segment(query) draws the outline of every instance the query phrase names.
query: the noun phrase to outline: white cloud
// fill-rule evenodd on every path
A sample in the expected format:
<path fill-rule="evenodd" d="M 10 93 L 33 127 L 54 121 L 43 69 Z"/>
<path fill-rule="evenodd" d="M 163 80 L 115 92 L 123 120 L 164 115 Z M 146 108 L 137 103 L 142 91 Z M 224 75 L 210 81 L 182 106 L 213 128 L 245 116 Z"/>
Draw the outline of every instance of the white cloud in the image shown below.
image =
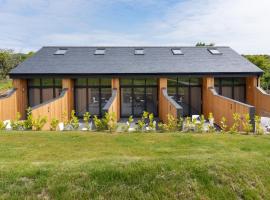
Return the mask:
<path fill-rule="evenodd" d="M 270 28 L 269 24 L 270 14 L 269 10 L 270 6 L 270 0 L 225 0 L 217 0 L 213 1 L 207 0 L 191 0 L 179 4 L 170 9 L 164 19 L 158 22 L 154 23 L 155 31 L 157 32 L 156 37 L 157 40 L 166 41 L 170 43 L 177 43 L 194 44 L 199 41 L 212 42 L 216 43 L 218 45 L 228 45 L 243 53 L 270 53 L 270 36 Z"/>
<path fill-rule="evenodd" d="M 200 0 L 186 0 L 175 4 L 158 0 L 75 0 L 67 0 L 63 1 L 49 0 L 7 0 L 0 4 L 0 48 L 12 48 L 18 51 L 36 50 L 45 45 L 195 45 L 198 41 L 207 42 L 213 42 L 219 45 L 228 45 L 235 49 L 241 53 L 266 53 L 270 54 L 270 28 L 269 24 L 270 14 L 269 10 L 270 6 L 269 0 Z M 99 19 L 94 15 L 98 12 L 100 17 L 104 7 L 106 4 L 106 10 L 116 2 L 132 6 L 135 10 L 138 6 L 142 6 L 148 9 L 160 9 L 160 15 L 151 20 L 142 18 L 142 26 L 134 28 L 130 25 L 135 31 L 130 34 L 126 33 L 129 27 L 122 26 L 122 29 L 117 30 L 103 29 L 96 27 Z M 108 25 L 111 19 L 108 19 Z"/>

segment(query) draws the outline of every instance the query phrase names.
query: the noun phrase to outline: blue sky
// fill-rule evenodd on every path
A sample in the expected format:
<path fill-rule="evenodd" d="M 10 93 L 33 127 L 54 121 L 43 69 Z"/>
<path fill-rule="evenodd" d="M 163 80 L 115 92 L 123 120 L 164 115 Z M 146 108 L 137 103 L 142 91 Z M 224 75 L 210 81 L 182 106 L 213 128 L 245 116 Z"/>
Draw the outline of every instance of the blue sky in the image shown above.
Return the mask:
<path fill-rule="evenodd" d="M 270 14 L 269 10 L 270 4 L 269 0 L 194 0 L 94 0 L 0 0 L 0 48 L 11 48 L 21 52 L 25 52 L 38 49 L 42 46 L 49 45 L 68 45 L 79 46 L 86 45 L 90 46 L 99 45 L 137 45 L 153 46 L 162 45 L 183 45 L 187 46 L 194 45 L 200 41 L 222 45 L 230 46 L 235 49 L 240 53 L 270 53 L 270 28 L 269 24 Z"/>

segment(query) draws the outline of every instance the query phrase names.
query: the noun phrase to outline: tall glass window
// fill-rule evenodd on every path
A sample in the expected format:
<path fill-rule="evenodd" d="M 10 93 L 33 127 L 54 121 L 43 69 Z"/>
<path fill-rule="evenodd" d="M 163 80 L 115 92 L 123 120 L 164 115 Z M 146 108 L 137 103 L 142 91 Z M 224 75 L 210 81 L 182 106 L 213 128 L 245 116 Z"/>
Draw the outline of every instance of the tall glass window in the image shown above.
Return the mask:
<path fill-rule="evenodd" d="M 221 95 L 241 102 L 246 102 L 246 87 L 245 78 L 215 78 L 215 88 L 217 92 Z"/>
<path fill-rule="evenodd" d="M 75 80 L 75 108 L 77 116 L 82 117 L 85 112 L 89 112 L 92 115 L 102 116 L 104 114 L 102 110 L 102 109 L 111 97 L 111 79 L 109 78 L 103 78 L 105 79 L 97 78 L 81 78 Z"/>
<path fill-rule="evenodd" d="M 47 79 L 28 79 L 28 98 L 29 106 L 32 107 L 52 99 L 57 97 L 61 94 L 62 88 L 62 80 L 60 79 L 49 78 Z"/>
<path fill-rule="evenodd" d="M 184 116 L 189 116 L 195 114 L 201 114 L 202 100 L 202 94 L 201 90 L 202 80 L 199 78 L 178 77 L 171 77 L 169 78 L 168 79 L 168 94 L 173 97 L 176 102 L 183 107 L 183 112 Z"/>
<path fill-rule="evenodd" d="M 120 79 L 121 93 L 121 116 L 123 117 L 127 117 L 131 115 L 135 116 L 133 117 L 138 117 L 142 115 L 143 111 L 147 111 L 154 114 L 156 117 L 158 113 L 157 108 L 157 79 L 155 78 L 135 78 L 137 79 L 129 78 L 122 78 L 124 79 Z"/>

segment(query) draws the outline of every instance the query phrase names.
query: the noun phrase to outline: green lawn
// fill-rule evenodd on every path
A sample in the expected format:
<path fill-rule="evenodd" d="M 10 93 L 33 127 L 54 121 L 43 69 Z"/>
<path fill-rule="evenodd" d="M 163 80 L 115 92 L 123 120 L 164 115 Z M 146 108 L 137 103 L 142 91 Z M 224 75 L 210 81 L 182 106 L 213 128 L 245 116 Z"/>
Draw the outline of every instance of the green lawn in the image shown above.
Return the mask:
<path fill-rule="evenodd" d="M 98 133 L 74 133 L 66 132 L 62 133 L 44 132 L 2 132 L 0 136 L 0 199 L 227 199 L 270 199 L 270 136 L 223 135 L 211 134 L 186 134 L 182 133 L 170 134 L 166 133 L 146 134 L 120 134 Z"/>

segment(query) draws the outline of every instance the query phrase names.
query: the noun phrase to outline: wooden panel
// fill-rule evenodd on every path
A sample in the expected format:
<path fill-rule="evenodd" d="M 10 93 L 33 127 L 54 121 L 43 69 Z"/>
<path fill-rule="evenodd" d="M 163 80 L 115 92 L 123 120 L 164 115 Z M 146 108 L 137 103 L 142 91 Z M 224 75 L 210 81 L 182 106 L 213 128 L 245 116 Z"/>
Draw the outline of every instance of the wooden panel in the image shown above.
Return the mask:
<path fill-rule="evenodd" d="M 164 96 L 163 91 L 165 89 L 167 89 L 167 78 L 159 78 L 158 89 L 159 103 L 158 101 L 159 111 L 159 116 L 160 120 L 166 123 L 168 118 L 168 115 L 172 115 L 174 118 L 178 118 L 178 110 L 174 104 L 173 105 L 172 101 L 169 101 L 168 97 Z"/>
<path fill-rule="evenodd" d="M 120 103 L 121 99 L 120 94 L 120 82 L 119 78 L 113 78 L 112 81 L 112 89 L 116 89 L 117 91 L 117 96 L 113 103 L 112 108 L 113 111 L 111 112 L 115 112 L 118 122 L 120 119 Z"/>
<path fill-rule="evenodd" d="M 23 120 L 24 119 L 26 118 L 26 111 L 28 103 L 27 102 L 27 80 L 25 79 L 13 79 L 13 87 L 16 88 L 16 97 L 18 100 L 17 109 L 17 113 L 18 111 L 21 115 Z"/>
<path fill-rule="evenodd" d="M 256 114 L 260 116 L 270 117 L 270 95 L 268 94 L 262 89 L 258 87 L 254 87 L 253 89 L 254 93 L 254 104 L 256 108 Z"/>
<path fill-rule="evenodd" d="M 55 118 L 61 121 L 65 120 L 64 119 L 63 114 L 67 111 L 69 106 L 68 103 L 68 92 L 66 91 L 65 90 L 63 95 L 62 93 L 61 96 L 52 101 L 50 101 L 47 103 L 39 105 L 33 108 L 32 112 L 33 118 L 34 119 L 38 118 L 39 116 L 42 117 L 46 116 L 48 121 L 44 127 L 43 126 L 43 130 L 49 130 L 50 128 L 50 123 L 53 118 Z"/>
<path fill-rule="evenodd" d="M 208 96 L 208 108 L 209 113 L 205 113 L 206 118 L 210 112 L 213 113 L 214 118 L 216 124 L 221 125 L 220 122 L 223 116 L 224 117 L 225 117 L 227 121 L 227 124 L 230 128 L 233 124 L 233 114 L 237 112 L 240 116 L 242 120 L 243 120 L 246 114 L 250 114 L 251 119 L 254 119 L 254 107 L 250 105 L 242 103 L 226 97 L 222 96 L 221 96 L 216 93 L 214 88 L 209 88 Z M 240 127 L 240 130 L 242 130 L 242 127 Z"/>
<path fill-rule="evenodd" d="M 14 120 L 16 118 L 17 110 L 17 90 L 10 95 L 11 96 L 5 97 L 0 98 L 0 119 L 1 121 L 8 120 Z"/>
<path fill-rule="evenodd" d="M 165 98 L 164 98 L 162 93 L 162 89 L 167 88 L 167 78 L 159 78 L 158 83 L 158 95 L 159 99 L 158 97 L 159 102 L 158 100 L 159 115 L 158 115 L 159 117 L 162 121 L 166 119 L 167 119 L 167 104 Z"/>
<path fill-rule="evenodd" d="M 63 79 L 62 82 L 62 87 L 63 89 L 67 89 L 67 100 L 66 98 L 67 104 L 68 106 L 66 111 L 68 115 L 68 117 L 69 119 L 71 115 L 71 111 L 74 110 L 74 83 L 73 79 Z"/>
<path fill-rule="evenodd" d="M 248 104 L 255 105 L 255 92 L 254 88 L 258 87 L 257 86 L 257 77 L 255 76 L 251 77 L 247 77 L 246 80 L 246 99 Z"/>
<path fill-rule="evenodd" d="M 212 103 L 211 101 L 209 88 L 214 87 L 214 78 L 212 77 L 205 77 L 203 78 L 202 95 L 203 99 L 202 104 L 203 102 L 203 112 L 202 112 L 206 117 L 209 113 L 210 107 Z"/>

